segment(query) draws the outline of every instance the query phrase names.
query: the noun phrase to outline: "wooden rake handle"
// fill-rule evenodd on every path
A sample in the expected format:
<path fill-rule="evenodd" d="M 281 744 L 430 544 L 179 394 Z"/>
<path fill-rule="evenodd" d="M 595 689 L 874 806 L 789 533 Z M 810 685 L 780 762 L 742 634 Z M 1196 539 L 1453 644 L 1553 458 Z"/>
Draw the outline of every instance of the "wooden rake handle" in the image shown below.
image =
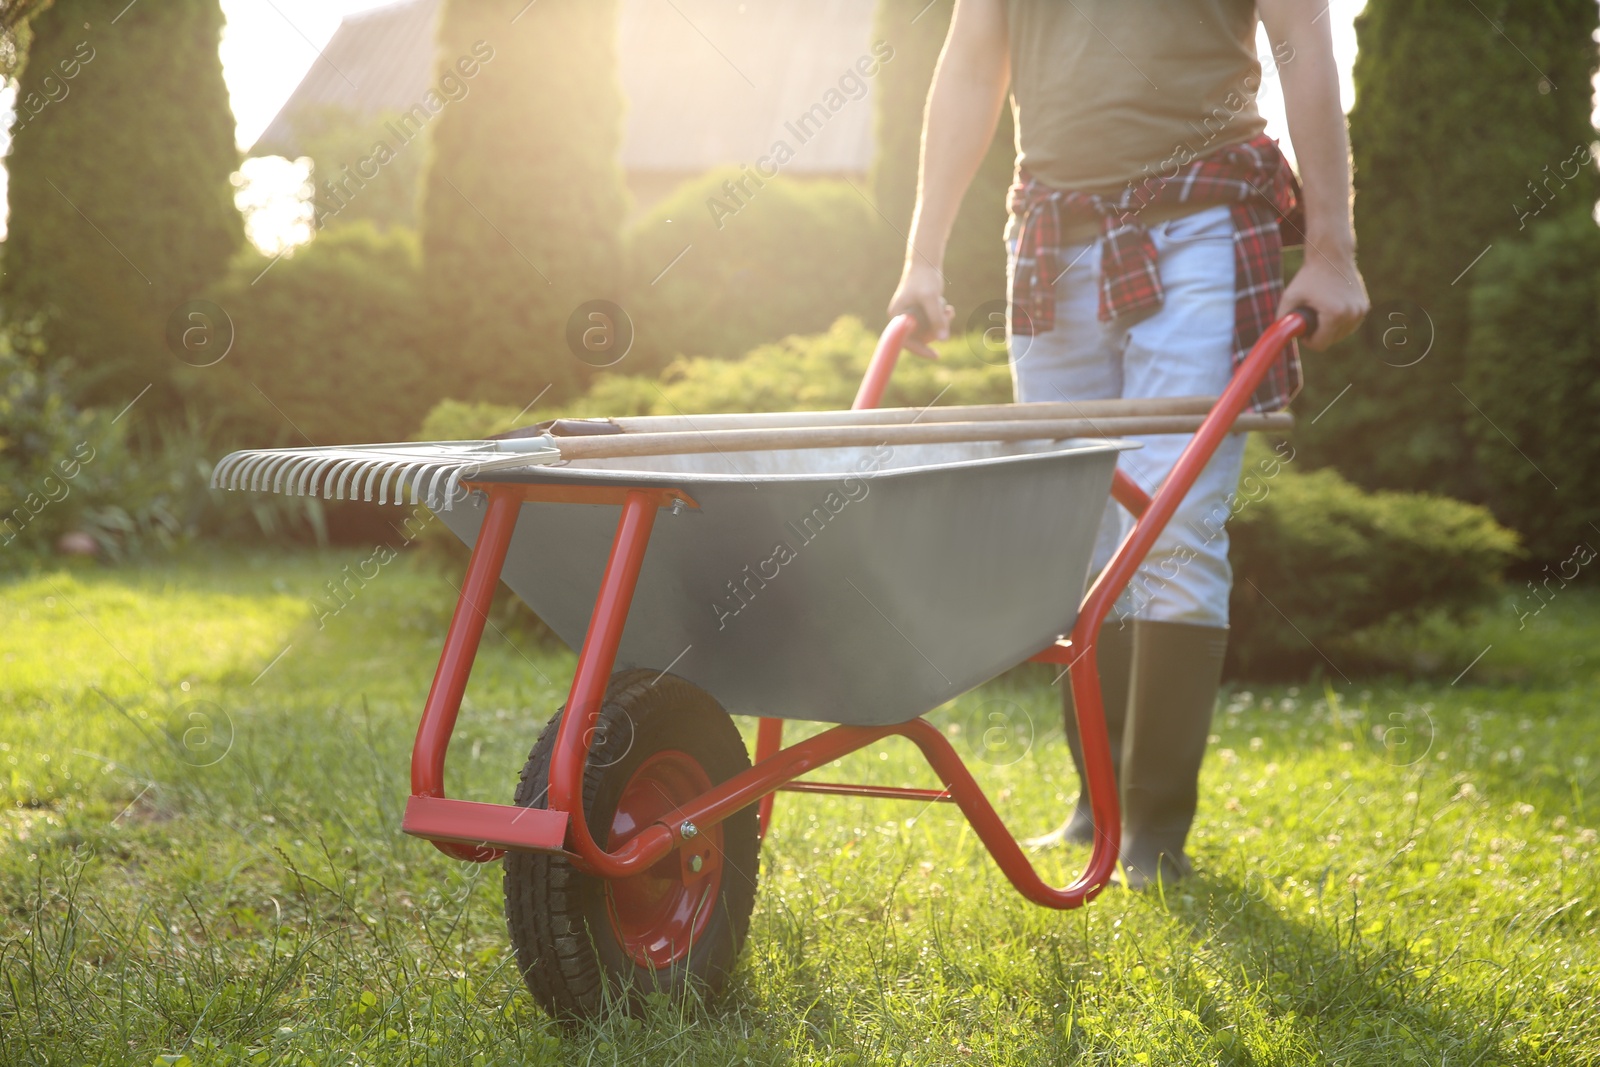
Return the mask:
<path fill-rule="evenodd" d="M 598 436 L 555 437 L 564 461 L 729 451 L 759 451 L 942 443 L 1077 438 L 1109 438 L 1142 435 L 1195 433 L 1204 414 L 1119 414 L 1066 418 L 993 418 L 963 421 L 922 420 L 911 422 L 731 426 L 724 424 L 707 427 L 612 433 Z M 1286 413 L 1242 415 L 1234 424 L 1234 432 L 1256 431 L 1283 432 L 1293 426 L 1293 417 Z M 1005 409 L 1061 406 L 1053 405 L 1003 405 Z M 961 409 L 949 408 L 932 410 L 951 412 Z"/>

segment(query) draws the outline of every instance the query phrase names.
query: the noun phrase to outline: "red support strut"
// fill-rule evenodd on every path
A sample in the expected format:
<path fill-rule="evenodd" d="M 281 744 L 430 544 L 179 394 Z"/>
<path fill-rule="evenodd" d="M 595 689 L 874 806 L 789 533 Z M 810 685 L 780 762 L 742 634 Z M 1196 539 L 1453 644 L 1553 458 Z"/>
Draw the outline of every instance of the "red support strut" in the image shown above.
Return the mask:
<path fill-rule="evenodd" d="M 658 822 L 632 838 L 616 853 L 607 853 L 596 844 L 587 825 L 583 805 L 583 780 L 585 764 L 660 501 L 652 492 L 631 489 L 625 498 L 611 551 L 602 577 L 598 597 L 580 653 L 569 697 L 558 731 L 551 762 L 548 808 L 568 813 L 568 848 L 589 871 L 604 877 L 620 877 L 637 872 L 636 862 L 628 859 L 645 853 L 660 858 L 676 843 L 676 835 Z"/>
<path fill-rule="evenodd" d="M 782 748 L 783 723 L 781 719 L 763 718 L 759 720 L 755 754 L 755 762 L 762 762 L 777 753 Z M 758 810 L 758 836 L 764 840 L 770 824 L 776 793 L 770 793 L 760 799 Z"/>
<path fill-rule="evenodd" d="M 411 771 L 413 796 L 443 798 L 445 755 L 522 503 L 508 494 L 492 494 L 472 552 L 459 597 L 447 634 L 441 659 L 424 708 L 413 749 Z M 440 850 L 453 857 L 480 863 L 502 856 L 502 850 L 445 841 L 433 841 Z"/>

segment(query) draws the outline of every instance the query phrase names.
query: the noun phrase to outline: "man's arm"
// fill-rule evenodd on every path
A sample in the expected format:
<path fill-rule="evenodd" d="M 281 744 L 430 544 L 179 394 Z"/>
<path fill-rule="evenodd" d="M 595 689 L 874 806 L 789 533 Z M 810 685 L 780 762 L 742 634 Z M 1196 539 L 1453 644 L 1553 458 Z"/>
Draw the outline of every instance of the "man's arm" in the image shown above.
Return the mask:
<path fill-rule="evenodd" d="M 1258 0 L 1257 9 L 1277 54 L 1286 44 L 1293 52 L 1278 68 L 1304 195 L 1307 243 L 1303 265 L 1285 289 L 1279 314 L 1305 304 L 1318 312 L 1320 329 L 1306 343 L 1320 351 L 1356 330 L 1369 309 L 1368 296 L 1355 259 L 1355 240 L 1351 212 L 1350 156 L 1345 118 L 1341 106 L 1326 5 L 1315 0 Z"/>
<path fill-rule="evenodd" d="M 960 203 L 992 140 L 1009 82 L 1009 46 L 1004 0 L 957 0 L 948 34 L 931 86 L 924 119 L 918 192 L 902 277 L 888 308 L 891 316 L 916 308 L 932 327 L 929 336 L 947 338 L 953 311 L 944 303 L 942 267 L 946 246 Z"/>

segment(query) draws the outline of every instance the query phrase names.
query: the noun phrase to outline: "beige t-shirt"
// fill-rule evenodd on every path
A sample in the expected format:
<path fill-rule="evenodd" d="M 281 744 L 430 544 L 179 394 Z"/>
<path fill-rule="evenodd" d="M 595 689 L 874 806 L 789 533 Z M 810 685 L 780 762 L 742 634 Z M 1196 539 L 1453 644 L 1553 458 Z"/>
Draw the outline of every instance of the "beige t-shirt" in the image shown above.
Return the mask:
<path fill-rule="evenodd" d="M 1249 140 L 1265 128 L 1255 102 L 1262 76 L 1255 50 L 1256 12 L 1253 0 L 1009 0 L 1008 12 L 1018 165 L 1048 185 L 1104 195 L 1120 193 L 1127 184 L 1181 165 L 1224 146 Z"/>

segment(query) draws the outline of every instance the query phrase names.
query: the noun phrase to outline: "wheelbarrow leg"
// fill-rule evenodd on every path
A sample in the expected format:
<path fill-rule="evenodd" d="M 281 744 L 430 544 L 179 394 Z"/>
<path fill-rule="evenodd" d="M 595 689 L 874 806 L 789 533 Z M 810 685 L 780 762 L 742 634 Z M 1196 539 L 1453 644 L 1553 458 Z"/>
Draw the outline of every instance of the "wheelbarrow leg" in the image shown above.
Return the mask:
<path fill-rule="evenodd" d="M 413 750 L 411 770 L 414 797 L 444 798 L 444 768 L 445 756 L 463 696 L 521 508 L 521 501 L 508 493 L 491 493 L 447 634 L 444 649 L 423 712 Z M 503 850 L 435 840 L 438 849 L 456 858 L 482 862 L 500 857 Z"/>

